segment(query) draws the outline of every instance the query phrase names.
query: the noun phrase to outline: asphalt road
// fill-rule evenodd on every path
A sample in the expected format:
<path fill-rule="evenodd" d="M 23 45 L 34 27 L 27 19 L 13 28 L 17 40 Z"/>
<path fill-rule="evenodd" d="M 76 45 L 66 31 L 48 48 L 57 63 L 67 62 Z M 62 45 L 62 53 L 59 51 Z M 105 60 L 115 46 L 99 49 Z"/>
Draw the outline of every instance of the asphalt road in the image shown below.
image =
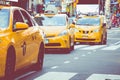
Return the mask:
<path fill-rule="evenodd" d="M 120 28 L 113 28 L 109 30 L 108 29 L 108 33 L 107 44 L 105 45 L 75 45 L 75 50 L 73 51 L 69 54 L 64 54 L 56 51 L 45 54 L 44 63 L 44 65 L 42 71 L 37 72 L 35 71 L 29 71 L 25 72 L 23 71 L 22 75 L 20 75 L 14 80 L 120 80 Z"/>

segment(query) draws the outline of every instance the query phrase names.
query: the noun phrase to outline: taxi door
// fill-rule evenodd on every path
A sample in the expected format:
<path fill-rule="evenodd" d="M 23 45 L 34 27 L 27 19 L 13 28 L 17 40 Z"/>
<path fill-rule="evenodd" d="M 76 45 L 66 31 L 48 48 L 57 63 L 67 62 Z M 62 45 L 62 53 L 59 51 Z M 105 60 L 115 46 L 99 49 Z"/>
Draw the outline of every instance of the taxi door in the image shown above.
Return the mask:
<path fill-rule="evenodd" d="M 29 28 L 27 29 L 17 29 L 16 27 L 16 23 L 19 22 L 24 23 L 23 17 L 22 16 L 19 10 L 17 9 L 13 11 L 13 34 L 12 34 L 14 38 L 15 45 L 16 57 L 16 68 L 18 69 L 26 66 L 30 64 L 29 63 L 28 55 L 30 52 L 31 47 L 30 49 L 31 41 L 28 40 L 32 38 L 31 37 L 29 34 L 30 30 Z"/>
<path fill-rule="evenodd" d="M 39 31 L 37 27 L 36 29 L 36 24 L 35 23 L 28 13 L 26 11 L 22 10 L 20 10 L 23 16 L 25 23 L 27 23 L 29 26 L 29 30 L 28 28 L 29 32 L 28 30 L 29 36 L 29 37 L 28 41 L 30 45 L 28 47 L 29 51 L 27 52 L 29 52 L 27 56 L 27 57 L 29 60 L 29 64 L 33 64 L 36 63 L 36 62 L 38 58 L 37 55 L 38 57 L 39 46 L 40 48 L 40 42 L 42 41 L 39 41 L 43 39 L 39 39 L 42 37 L 39 35 Z"/>

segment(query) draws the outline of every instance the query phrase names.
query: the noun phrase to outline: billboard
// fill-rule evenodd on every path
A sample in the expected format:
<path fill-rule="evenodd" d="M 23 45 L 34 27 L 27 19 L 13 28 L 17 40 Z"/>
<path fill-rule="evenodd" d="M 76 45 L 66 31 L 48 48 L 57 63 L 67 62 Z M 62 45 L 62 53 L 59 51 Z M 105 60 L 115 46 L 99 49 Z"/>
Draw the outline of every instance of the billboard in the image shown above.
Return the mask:
<path fill-rule="evenodd" d="M 82 13 L 87 13 L 91 12 L 98 13 L 99 11 L 99 5 L 97 4 L 78 4 L 76 8 L 77 10 L 77 14 Z"/>

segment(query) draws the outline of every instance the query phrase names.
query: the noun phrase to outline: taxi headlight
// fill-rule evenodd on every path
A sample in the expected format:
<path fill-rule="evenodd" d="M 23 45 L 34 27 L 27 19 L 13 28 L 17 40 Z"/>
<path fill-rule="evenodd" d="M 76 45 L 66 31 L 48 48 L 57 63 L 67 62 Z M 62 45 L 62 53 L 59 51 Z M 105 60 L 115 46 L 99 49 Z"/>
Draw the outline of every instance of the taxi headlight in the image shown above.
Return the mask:
<path fill-rule="evenodd" d="M 65 30 L 61 32 L 58 36 L 62 36 L 67 34 L 67 31 Z"/>
<path fill-rule="evenodd" d="M 94 32 L 99 32 L 99 29 L 95 29 L 95 30 L 92 31 Z"/>

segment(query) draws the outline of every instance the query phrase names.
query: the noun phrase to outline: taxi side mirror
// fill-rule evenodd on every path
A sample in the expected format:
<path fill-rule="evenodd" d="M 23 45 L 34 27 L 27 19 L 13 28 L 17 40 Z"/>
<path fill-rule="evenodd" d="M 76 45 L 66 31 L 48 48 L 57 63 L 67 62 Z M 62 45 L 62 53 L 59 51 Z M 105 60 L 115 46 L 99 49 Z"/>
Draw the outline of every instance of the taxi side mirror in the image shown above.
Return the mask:
<path fill-rule="evenodd" d="M 16 22 L 15 26 L 16 28 L 16 30 L 23 30 L 28 28 L 28 24 L 26 23 L 20 22 Z"/>
<path fill-rule="evenodd" d="M 70 24 L 69 28 L 75 28 L 75 23 L 71 23 L 73 24 Z"/>

